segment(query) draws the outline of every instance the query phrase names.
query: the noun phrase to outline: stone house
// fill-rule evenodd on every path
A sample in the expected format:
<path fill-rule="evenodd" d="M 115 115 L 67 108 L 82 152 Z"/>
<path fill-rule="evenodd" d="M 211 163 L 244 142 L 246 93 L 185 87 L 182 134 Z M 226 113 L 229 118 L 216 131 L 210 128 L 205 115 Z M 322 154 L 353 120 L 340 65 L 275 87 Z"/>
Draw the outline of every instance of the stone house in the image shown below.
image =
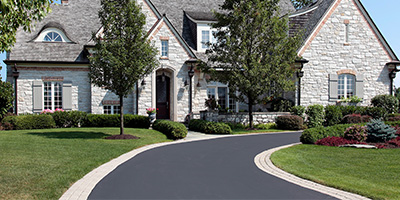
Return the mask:
<path fill-rule="evenodd" d="M 393 86 L 391 78 L 396 70 L 390 71 L 399 64 L 397 57 L 379 31 L 359 0 L 318 0 L 310 6 L 296 11 L 289 0 L 280 0 L 281 12 L 290 14 L 291 34 L 299 30 L 304 30 L 304 41 L 297 54 L 308 61 L 298 75 L 302 81 L 296 92 L 286 96 L 297 104 L 305 105 L 318 104 L 327 105 L 336 103 L 339 98 L 355 95 L 364 99 L 362 105 L 368 105 L 372 97 L 379 94 L 389 94 Z M 78 110 L 98 114 L 115 114 L 120 112 L 118 96 L 102 88 L 90 84 L 88 76 L 89 68 L 88 54 L 93 46 L 91 39 L 93 33 L 97 33 L 102 29 L 98 19 L 99 0 L 62 0 L 62 5 L 52 5 L 52 12 L 43 20 L 37 23 L 31 33 L 20 30 L 17 33 L 17 42 L 5 61 L 7 65 L 7 81 L 14 83 L 16 97 L 15 113 L 36 113 L 48 109 Z M 124 113 L 131 113 L 145 115 L 147 107 L 157 107 L 159 111 L 157 117 L 182 122 L 191 111 L 196 114 L 205 109 L 205 100 L 210 97 L 216 98 L 222 106 L 237 112 L 246 106 L 229 98 L 227 85 L 217 82 L 207 82 L 205 74 L 192 67 L 192 61 L 196 59 L 207 61 L 205 51 L 208 47 L 204 43 L 214 40 L 209 23 L 215 22 L 211 10 L 217 10 L 224 0 L 137 0 L 147 18 L 145 27 L 148 32 L 148 37 L 159 50 L 159 64 L 152 74 L 137 83 L 137 87 L 124 101 Z"/>

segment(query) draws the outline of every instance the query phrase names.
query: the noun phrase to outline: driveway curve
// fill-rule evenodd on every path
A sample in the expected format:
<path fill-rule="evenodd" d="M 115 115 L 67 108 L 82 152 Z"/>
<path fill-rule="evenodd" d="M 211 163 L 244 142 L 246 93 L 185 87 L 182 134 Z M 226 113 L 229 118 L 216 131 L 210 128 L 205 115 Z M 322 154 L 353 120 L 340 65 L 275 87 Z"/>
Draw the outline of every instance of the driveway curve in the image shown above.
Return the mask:
<path fill-rule="evenodd" d="M 300 133 L 266 134 L 221 138 L 217 139 L 184 143 L 155 148 L 141 153 L 118 167 L 98 183 L 89 196 L 89 199 L 334 199 L 333 197 L 313 191 L 285 181 L 261 171 L 254 163 L 254 157 L 267 149 L 298 142 Z"/>

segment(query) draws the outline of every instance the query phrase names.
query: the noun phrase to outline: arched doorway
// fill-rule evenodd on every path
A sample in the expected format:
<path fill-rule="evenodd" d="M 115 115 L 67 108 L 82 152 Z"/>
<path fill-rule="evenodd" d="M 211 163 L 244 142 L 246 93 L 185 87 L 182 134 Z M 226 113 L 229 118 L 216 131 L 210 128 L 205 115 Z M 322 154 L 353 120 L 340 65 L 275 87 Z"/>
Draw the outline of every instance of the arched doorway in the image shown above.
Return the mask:
<path fill-rule="evenodd" d="M 157 119 L 170 119 L 170 78 L 163 73 L 162 75 L 158 75 L 156 78 L 156 108 L 158 109 L 157 114 Z"/>

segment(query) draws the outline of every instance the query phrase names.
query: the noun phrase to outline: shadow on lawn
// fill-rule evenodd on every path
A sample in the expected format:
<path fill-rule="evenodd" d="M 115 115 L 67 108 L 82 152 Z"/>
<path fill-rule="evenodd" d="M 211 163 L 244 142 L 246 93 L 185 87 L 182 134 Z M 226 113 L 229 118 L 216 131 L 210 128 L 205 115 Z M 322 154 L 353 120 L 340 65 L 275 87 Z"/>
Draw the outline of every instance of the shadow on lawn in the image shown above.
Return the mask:
<path fill-rule="evenodd" d="M 98 139 L 103 138 L 111 135 L 100 132 L 88 132 L 70 131 L 59 131 L 55 132 L 31 132 L 27 134 L 38 136 L 41 136 L 49 138 L 66 139 Z"/>

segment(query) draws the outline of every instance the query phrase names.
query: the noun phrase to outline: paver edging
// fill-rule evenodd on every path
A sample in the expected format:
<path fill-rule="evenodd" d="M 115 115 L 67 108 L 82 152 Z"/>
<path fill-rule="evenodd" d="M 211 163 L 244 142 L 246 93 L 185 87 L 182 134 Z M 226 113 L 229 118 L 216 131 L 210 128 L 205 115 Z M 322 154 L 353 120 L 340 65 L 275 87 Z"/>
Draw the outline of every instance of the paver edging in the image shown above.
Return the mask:
<path fill-rule="evenodd" d="M 267 150 L 257 155 L 254 159 L 256 166 L 261 170 L 267 173 L 277 177 L 305 188 L 309 189 L 325 194 L 332 196 L 339 199 L 363 200 L 370 199 L 360 195 L 329 187 L 307 180 L 298 177 L 294 175 L 284 171 L 275 166 L 270 159 L 270 156 L 276 151 L 296 145 L 300 144 L 302 143 L 295 143 Z"/>

